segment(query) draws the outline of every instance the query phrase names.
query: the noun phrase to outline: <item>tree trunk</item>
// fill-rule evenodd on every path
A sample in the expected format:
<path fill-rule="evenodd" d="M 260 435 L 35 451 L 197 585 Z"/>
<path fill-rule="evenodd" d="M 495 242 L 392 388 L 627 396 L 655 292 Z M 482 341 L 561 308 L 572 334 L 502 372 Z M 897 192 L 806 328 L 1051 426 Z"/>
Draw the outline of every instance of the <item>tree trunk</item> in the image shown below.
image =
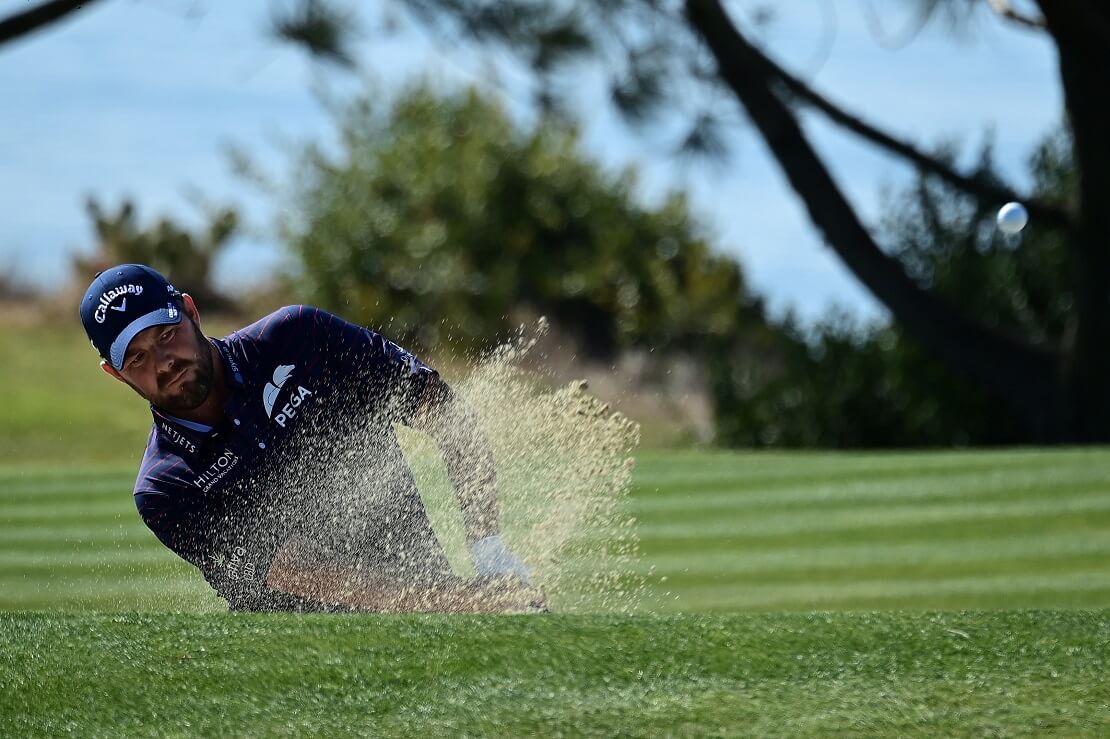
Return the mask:
<path fill-rule="evenodd" d="M 909 278 L 901 264 L 879 249 L 807 140 L 791 110 L 770 88 L 774 82 L 766 66 L 759 63 L 758 53 L 737 30 L 718 0 L 686 0 L 686 12 L 692 26 L 702 36 L 717 62 L 722 77 L 742 103 L 830 247 L 881 302 L 885 304 L 907 332 L 952 367 L 972 377 L 984 387 L 999 393 L 1027 421 L 1032 439 L 1046 443 L 1070 440 L 1057 350 L 1035 346 L 986 327 L 921 288 Z"/>
<path fill-rule="evenodd" d="M 1104 33 L 1110 26 L 1110 10 L 1102 3 L 1056 0 L 1039 2 L 1049 30 L 1058 48 L 1062 84 L 1074 138 L 1075 159 L 1078 170 L 1080 214 L 1077 233 L 1070 243 L 1075 291 L 1075 331 L 1066 368 L 1071 422 L 1077 441 L 1104 441 L 1110 438 L 1110 222 L 1103 211 L 1110 202 L 1110 112 L 1103 97 L 1110 77 L 1110 41 Z"/>

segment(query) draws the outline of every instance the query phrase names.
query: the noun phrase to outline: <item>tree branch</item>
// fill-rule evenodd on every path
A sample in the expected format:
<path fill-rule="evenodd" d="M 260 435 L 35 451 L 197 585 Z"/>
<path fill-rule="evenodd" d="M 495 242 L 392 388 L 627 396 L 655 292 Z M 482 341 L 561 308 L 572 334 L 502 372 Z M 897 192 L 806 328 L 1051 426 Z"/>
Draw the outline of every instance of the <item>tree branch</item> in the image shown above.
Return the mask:
<path fill-rule="evenodd" d="M 959 173 L 940 160 L 923 152 L 911 144 L 895 138 L 842 109 L 815 91 L 803 81 L 785 70 L 753 45 L 749 45 L 753 63 L 757 64 L 765 75 L 775 78 L 794 96 L 825 114 L 830 120 L 878 146 L 908 161 L 920 170 L 934 176 L 988 204 L 999 205 L 1008 201 L 1021 201 L 1035 221 L 1056 227 L 1069 233 L 1074 230 L 1074 221 L 1071 213 L 1056 205 L 1032 198 L 1025 198 L 1014 191 L 979 175 L 970 176 Z"/>
<path fill-rule="evenodd" d="M 1056 373 L 1058 351 L 1036 346 L 983 326 L 921 288 L 908 277 L 901 264 L 878 247 L 808 141 L 789 107 L 771 91 L 776 77 L 759 52 L 740 34 L 718 0 L 685 0 L 686 14 L 691 24 L 706 43 L 718 63 L 722 77 L 742 103 L 830 247 L 892 313 L 897 321 L 923 344 L 948 363 L 1000 392 L 1019 408 L 1028 408 L 1031 401 L 1043 403 L 1055 400 L 1060 388 Z"/>
<path fill-rule="evenodd" d="M 1029 29 L 1041 31 L 1045 30 L 1046 24 L 1044 19 L 1025 15 L 1013 9 L 1009 0 L 987 0 L 988 4 L 995 13 L 1001 17 L 1018 25 Z"/>
<path fill-rule="evenodd" d="M 22 12 L 14 14 L 0 21 L 0 45 L 4 44 L 59 20 L 69 14 L 97 1 L 95 0 L 52 0 Z"/>

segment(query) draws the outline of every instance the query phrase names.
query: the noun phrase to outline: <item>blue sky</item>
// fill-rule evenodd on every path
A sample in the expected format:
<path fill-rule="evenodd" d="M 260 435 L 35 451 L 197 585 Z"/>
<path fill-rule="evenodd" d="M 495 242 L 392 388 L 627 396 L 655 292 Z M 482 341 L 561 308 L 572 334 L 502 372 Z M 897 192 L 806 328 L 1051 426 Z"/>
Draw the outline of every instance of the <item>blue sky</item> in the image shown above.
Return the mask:
<path fill-rule="evenodd" d="M 259 279 L 281 259 L 275 239 L 263 228 L 272 221 L 273 205 L 232 173 L 225 147 L 232 142 L 246 143 L 261 164 L 280 174 L 297 142 L 329 139 L 333 130 L 311 87 L 322 80 L 342 93 L 358 81 L 335 72 L 324 76 L 296 50 L 273 43 L 264 32 L 273 5 L 267 0 L 208 1 L 196 0 L 103 0 L 63 24 L 0 49 L 0 213 L 0 268 L 41 285 L 51 286 L 68 273 L 68 255 L 91 246 L 92 236 L 82 202 L 90 193 L 112 208 L 125 196 L 134 198 L 145 221 L 165 213 L 191 224 L 200 218 L 189 191 L 196 187 L 212 201 L 238 203 L 258 229 L 236 243 L 220 264 L 220 278 L 226 285 Z M 926 30 L 901 50 L 885 49 L 865 9 L 881 7 L 880 20 L 892 36 L 910 20 L 907 3 L 875 0 L 784 0 L 763 39 L 776 56 L 836 101 L 900 135 L 928 145 L 959 137 L 974 150 L 988 126 L 994 131 L 998 162 L 1020 187 L 1031 145 L 1058 123 L 1062 106 L 1053 47 L 1039 36 L 1010 27 L 982 12 L 971 38 L 955 40 L 938 28 Z M 741 126 L 732 139 L 733 157 L 726 167 L 697 167 L 660 153 L 657 140 L 628 130 L 588 92 L 581 99 L 586 147 L 607 168 L 636 164 L 642 175 L 642 196 L 649 201 L 672 189 L 685 189 L 718 248 L 738 256 L 754 286 L 777 312 L 792 307 L 809 320 L 838 305 L 864 317 L 878 314 L 879 307 L 822 243 L 760 140 Z M 880 218 L 883 188 L 907 182 L 909 170 L 814 117 L 805 123 L 842 187 L 870 223 Z M 481 60 L 465 53 L 436 50 L 417 33 L 362 45 L 363 67 L 385 88 L 420 75 L 462 84 L 481 80 Z M 0 0 L 0 17 L 26 7 L 26 0 Z M 831 47 L 823 54 L 830 27 L 836 30 Z"/>

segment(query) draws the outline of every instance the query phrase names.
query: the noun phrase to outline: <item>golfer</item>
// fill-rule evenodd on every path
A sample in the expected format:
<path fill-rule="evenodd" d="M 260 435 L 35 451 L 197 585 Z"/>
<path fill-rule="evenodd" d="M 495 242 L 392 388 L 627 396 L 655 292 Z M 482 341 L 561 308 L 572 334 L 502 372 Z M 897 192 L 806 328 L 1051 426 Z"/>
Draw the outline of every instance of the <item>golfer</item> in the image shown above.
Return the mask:
<path fill-rule="evenodd" d="M 505 546 L 499 531 L 492 452 L 476 418 L 435 371 L 381 335 L 311 306 L 287 306 L 219 340 L 203 335 L 197 305 L 159 273 L 145 265 L 123 264 L 96 274 L 80 305 L 80 318 L 105 372 L 148 401 L 154 421 L 133 494 L 141 518 L 162 543 L 197 568 L 232 610 L 504 611 L 538 606 L 527 595 L 528 573 L 522 560 Z M 466 538 L 478 579 L 468 582 L 454 576 L 427 516 L 392 428 L 399 421 L 436 439 L 463 515 Z"/>

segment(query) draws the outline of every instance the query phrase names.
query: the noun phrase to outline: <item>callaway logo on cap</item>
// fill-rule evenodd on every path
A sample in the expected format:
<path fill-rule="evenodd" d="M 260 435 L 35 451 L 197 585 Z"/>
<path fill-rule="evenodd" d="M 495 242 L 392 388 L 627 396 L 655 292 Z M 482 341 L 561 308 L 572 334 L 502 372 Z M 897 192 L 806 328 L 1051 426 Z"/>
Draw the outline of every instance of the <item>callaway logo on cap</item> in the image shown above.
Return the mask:
<path fill-rule="evenodd" d="M 79 312 L 85 330 L 94 348 L 117 370 L 121 370 L 128 345 L 137 334 L 150 326 L 180 323 L 181 317 L 180 293 L 159 273 L 147 266 L 136 264 L 124 264 L 102 271 L 96 275 L 82 299 Z"/>

